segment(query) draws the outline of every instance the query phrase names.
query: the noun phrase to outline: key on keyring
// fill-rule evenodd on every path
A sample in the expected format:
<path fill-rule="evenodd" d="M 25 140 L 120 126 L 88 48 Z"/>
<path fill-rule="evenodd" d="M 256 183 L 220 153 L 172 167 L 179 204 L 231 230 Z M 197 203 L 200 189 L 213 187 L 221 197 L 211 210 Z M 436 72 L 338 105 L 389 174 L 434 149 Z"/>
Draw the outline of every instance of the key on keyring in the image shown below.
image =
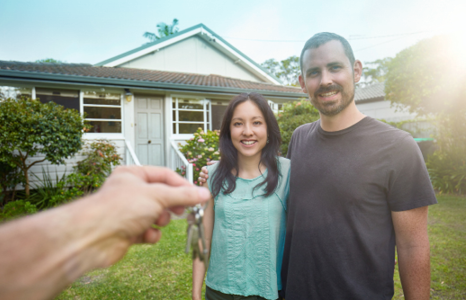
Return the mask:
<path fill-rule="evenodd" d="M 202 261 L 203 261 L 207 271 L 208 267 L 208 250 L 206 245 L 203 222 L 204 210 L 205 208 L 199 204 L 193 207 L 187 218 L 188 223 L 187 236 L 187 241 L 185 251 L 187 254 L 192 246 L 193 250 L 193 261 L 197 256 Z M 201 246 L 199 245 L 199 241 L 201 242 Z"/>

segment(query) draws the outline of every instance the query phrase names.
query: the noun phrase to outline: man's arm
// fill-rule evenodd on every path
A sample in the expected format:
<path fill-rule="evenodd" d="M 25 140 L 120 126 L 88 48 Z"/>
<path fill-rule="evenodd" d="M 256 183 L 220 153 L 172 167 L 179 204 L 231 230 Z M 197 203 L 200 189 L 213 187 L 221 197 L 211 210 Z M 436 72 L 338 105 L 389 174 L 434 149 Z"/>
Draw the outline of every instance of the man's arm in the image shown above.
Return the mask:
<path fill-rule="evenodd" d="M 399 271 L 405 299 L 410 300 L 425 299 L 429 299 L 430 295 L 430 248 L 427 230 L 427 225 L 428 207 L 426 206 L 405 211 L 392 212 L 392 218 L 396 236 L 396 242 L 398 257 Z"/>
<path fill-rule="evenodd" d="M 211 198 L 208 189 L 195 187 L 173 172 L 165 168 L 149 167 L 119 167 L 112 174 L 97 193 L 69 204 L 4 224 L 0 226 L 0 299 L 50 299 L 83 274 L 95 268 L 107 267 L 121 259 L 132 244 L 141 242 L 154 243 L 160 239 L 161 235 L 160 231 L 151 227 L 152 223 L 161 226 L 167 225 L 170 220 L 169 208 L 177 213 L 182 213 L 184 204 L 191 206 Z"/>

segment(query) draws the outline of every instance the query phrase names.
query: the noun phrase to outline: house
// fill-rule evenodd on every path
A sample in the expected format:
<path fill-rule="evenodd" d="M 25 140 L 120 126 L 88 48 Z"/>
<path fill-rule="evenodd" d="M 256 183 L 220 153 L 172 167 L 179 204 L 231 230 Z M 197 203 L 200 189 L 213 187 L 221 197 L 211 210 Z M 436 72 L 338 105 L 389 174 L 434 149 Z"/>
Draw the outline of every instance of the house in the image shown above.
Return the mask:
<path fill-rule="evenodd" d="M 411 133 L 418 144 L 425 159 L 436 150 L 436 146 L 432 136 L 434 132 L 434 128 L 429 120 L 424 121 L 419 119 L 415 113 L 410 113 L 407 108 L 395 107 L 391 105 L 391 101 L 385 99 L 384 82 L 381 82 L 362 88 L 357 89 L 355 95 L 355 102 L 359 110 L 364 114 L 377 119 L 395 123 L 400 122 L 402 129 Z"/>
<path fill-rule="evenodd" d="M 283 86 L 280 81 L 255 62 L 204 25 L 200 24 L 93 65 L 87 64 L 58 64 L 0 61 L 0 88 L 3 92 L 14 96 L 22 94 L 44 102 L 52 101 L 87 114 L 86 118 L 93 127 L 91 131 L 84 134 L 83 139 L 109 139 L 117 145 L 127 164 L 138 162 L 142 164 L 177 167 L 186 162 L 177 149 L 177 143 L 187 140 L 200 127 L 205 130 L 219 129 L 227 103 L 235 95 L 245 92 L 257 92 L 263 94 L 275 110 L 283 102 L 296 100 L 305 96 L 299 88 Z M 71 171 L 75 162 L 82 157 L 76 156 L 67 160 L 67 165 L 48 167 L 50 172 L 61 174 L 66 171 Z M 44 164 L 38 164 L 30 170 L 40 177 Z"/>

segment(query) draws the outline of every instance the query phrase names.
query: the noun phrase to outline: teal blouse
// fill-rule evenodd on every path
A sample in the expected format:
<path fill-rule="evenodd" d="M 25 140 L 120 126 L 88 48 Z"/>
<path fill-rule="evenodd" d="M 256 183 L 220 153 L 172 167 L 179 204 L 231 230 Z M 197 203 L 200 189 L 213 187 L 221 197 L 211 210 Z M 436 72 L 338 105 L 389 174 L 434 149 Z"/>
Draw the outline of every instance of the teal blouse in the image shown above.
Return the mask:
<path fill-rule="evenodd" d="M 257 295 L 267 299 L 277 299 L 281 284 L 280 276 L 285 236 L 286 213 L 289 190 L 290 161 L 285 158 L 279 157 L 279 168 L 281 175 L 275 192 L 268 197 L 264 197 L 265 192 L 263 187 L 254 189 L 255 186 L 263 181 L 267 175 L 267 170 L 260 176 L 253 179 L 237 178 L 235 191 L 227 195 L 220 193 L 214 200 L 214 210 L 215 214 L 209 267 L 206 279 L 206 285 L 215 290 L 228 294 L 247 296 Z M 216 170 L 218 163 L 208 167 L 209 174 L 208 185 L 212 189 L 211 179 Z"/>

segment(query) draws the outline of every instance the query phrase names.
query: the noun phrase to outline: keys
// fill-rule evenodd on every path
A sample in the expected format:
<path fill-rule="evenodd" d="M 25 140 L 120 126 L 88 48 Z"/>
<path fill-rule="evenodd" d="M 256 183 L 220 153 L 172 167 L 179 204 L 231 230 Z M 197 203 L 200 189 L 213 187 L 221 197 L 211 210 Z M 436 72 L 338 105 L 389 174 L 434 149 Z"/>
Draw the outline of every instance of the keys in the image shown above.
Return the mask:
<path fill-rule="evenodd" d="M 208 267 L 209 259 L 208 254 L 209 252 L 206 246 L 205 236 L 204 231 L 203 221 L 204 211 L 205 208 L 199 204 L 193 207 L 192 207 L 187 219 L 188 223 L 187 236 L 187 241 L 185 251 L 187 254 L 192 246 L 193 252 L 192 256 L 193 260 L 197 257 L 202 261 L 203 261 L 207 271 Z"/>

